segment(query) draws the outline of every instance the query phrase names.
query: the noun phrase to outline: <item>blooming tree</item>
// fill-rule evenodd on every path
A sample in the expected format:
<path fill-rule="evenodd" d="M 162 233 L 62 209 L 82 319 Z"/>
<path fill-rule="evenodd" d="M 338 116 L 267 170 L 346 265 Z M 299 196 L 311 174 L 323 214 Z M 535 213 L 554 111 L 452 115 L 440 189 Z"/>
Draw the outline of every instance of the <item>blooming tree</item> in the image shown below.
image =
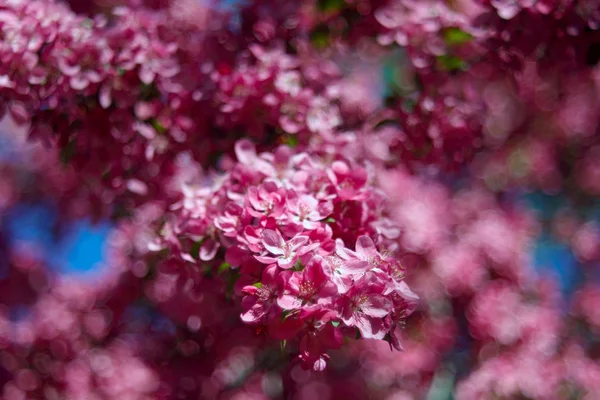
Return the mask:
<path fill-rule="evenodd" d="M 196 0 L 0 0 L 0 114 L 4 119 L 0 156 L 0 388 L 4 399 L 311 399 L 320 398 L 442 399 L 453 393 L 456 399 L 594 399 L 599 397 L 600 224 L 598 217 L 600 130 L 600 1 L 594 0 L 343 0 L 211 2 Z M 86 278 L 57 272 L 34 245 L 13 237 L 9 221 L 21 204 L 50 204 L 58 218 L 52 229 L 57 238 L 79 217 L 114 222 L 100 270 Z M 562 290 L 566 280 L 538 271 L 531 255 L 542 237 L 550 237 L 572 255 L 575 289 Z M 536 210 L 523 199 L 532 192 L 555 204 L 552 210 Z"/>

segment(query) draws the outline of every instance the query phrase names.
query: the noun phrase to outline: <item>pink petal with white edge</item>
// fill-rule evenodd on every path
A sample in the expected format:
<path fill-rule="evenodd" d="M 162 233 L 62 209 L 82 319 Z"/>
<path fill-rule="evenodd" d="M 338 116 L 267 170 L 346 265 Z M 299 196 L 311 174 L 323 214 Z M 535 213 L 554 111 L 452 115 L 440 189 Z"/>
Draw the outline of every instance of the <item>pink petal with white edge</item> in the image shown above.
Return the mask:
<path fill-rule="evenodd" d="M 362 257 L 368 257 L 377 254 L 377 250 L 373 241 L 369 236 L 363 235 L 357 239 L 356 246 L 356 252 Z"/>
<path fill-rule="evenodd" d="M 373 317 L 380 318 L 384 317 L 389 314 L 392 309 L 393 304 L 389 299 L 383 296 L 379 295 L 370 295 L 365 302 L 360 303 L 360 309 L 367 315 Z"/>
<path fill-rule="evenodd" d="M 212 260 L 215 256 L 220 246 L 218 242 L 211 238 L 209 238 L 202 243 L 199 256 L 202 261 L 208 261 Z"/>
<path fill-rule="evenodd" d="M 273 230 L 269 229 L 265 229 L 262 233 L 262 242 L 264 246 L 267 250 L 273 254 L 279 255 L 283 255 L 284 253 L 283 247 L 285 244 L 283 237 L 277 232 Z"/>

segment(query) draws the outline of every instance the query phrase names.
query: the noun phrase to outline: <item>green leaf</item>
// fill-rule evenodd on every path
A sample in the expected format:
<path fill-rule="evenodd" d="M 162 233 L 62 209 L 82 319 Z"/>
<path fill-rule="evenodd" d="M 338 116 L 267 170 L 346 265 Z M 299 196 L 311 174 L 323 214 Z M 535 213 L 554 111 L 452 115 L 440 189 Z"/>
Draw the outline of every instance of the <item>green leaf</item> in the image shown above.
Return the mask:
<path fill-rule="evenodd" d="M 190 254 L 194 259 L 198 260 L 199 258 L 199 253 L 201 245 L 203 241 L 204 240 L 200 240 L 193 243 L 190 250 Z"/>
<path fill-rule="evenodd" d="M 331 323 L 334 327 L 338 327 L 340 325 L 340 321 L 331 321 Z"/>
<path fill-rule="evenodd" d="M 229 263 L 225 262 L 223 262 L 218 268 L 218 273 L 220 274 L 226 271 L 231 268 L 231 265 Z"/>
<path fill-rule="evenodd" d="M 302 271 L 304 268 L 304 266 L 300 260 L 298 260 L 292 269 L 294 271 Z"/>
<path fill-rule="evenodd" d="M 258 283 L 254 283 L 253 286 L 258 288 L 262 288 L 263 286 L 264 285 L 260 282 L 256 282 Z"/>
<path fill-rule="evenodd" d="M 338 11 L 340 10 L 346 6 L 346 2 L 343 0 L 318 0 L 317 5 L 318 10 L 324 12 L 333 12 Z"/>
<path fill-rule="evenodd" d="M 467 43 L 473 39 L 473 36 L 470 34 L 461 30 L 461 29 L 454 27 L 444 29 L 443 33 L 443 37 L 446 44 L 450 46 L 454 46 L 461 45 Z"/>
<path fill-rule="evenodd" d="M 334 218 L 330 217 L 329 217 L 323 221 L 326 223 L 334 223 L 337 221 Z"/>
<path fill-rule="evenodd" d="M 297 136 L 295 135 L 286 135 L 282 137 L 282 143 L 292 148 L 296 148 L 299 143 L 299 140 Z"/>
<path fill-rule="evenodd" d="M 157 133 L 161 134 L 165 134 L 167 130 L 167 129 L 160 124 L 156 119 L 152 119 L 151 122 L 152 127 L 156 130 Z"/>
<path fill-rule="evenodd" d="M 330 35 L 329 28 L 325 25 L 319 25 L 310 35 L 310 40 L 313 45 L 317 49 L 323 49 L 328 46 L 330 41 L 329 37 Z"/>
<path fill-rule="evenodd" d="M 460 58 L 456 56 L 450 55 L 443 55 L 437 57 L 438 65 L 444 69 L 448 71 L 452 71 L 465 70 L 467 67 L 466 63 Z"/>

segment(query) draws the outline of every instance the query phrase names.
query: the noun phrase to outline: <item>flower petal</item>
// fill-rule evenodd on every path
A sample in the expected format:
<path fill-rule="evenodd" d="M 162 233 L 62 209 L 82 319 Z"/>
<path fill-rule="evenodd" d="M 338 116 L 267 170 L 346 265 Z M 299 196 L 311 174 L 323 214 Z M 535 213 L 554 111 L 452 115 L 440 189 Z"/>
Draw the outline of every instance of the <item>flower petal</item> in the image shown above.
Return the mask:
<path fill-rule="evenodd" d="M 363 273 L 367 271 L 370 267 L 369 263 L 365 261 L 354 259 L 355 260 L 350 260 L 343 262 L 337 270 L 340 273 L 345 276 L 348 275 L 358 275 Z"/>
<path fill-rule="evenodd" d="M 267 250 L 273 254 L 279 255 L 283 255 L 284 253 L 283 247 L 285 244 L 283 237 L 277 232 L 273 230 L 269 229 L 265 229 L 262 233 L 262 242 L 264 246 Z"/>
<path fill-rule="evenodd" d="M 366 235 L 361 235 L 363 236 L 358 237 L 356 244 L 356 251 L 360 258 L 363 259 L 377 255 L 377 250 L 373 241 L 370 237 Z"/>
<path fill-rule="evenodd" d="M 272 264 L 277 262 L 278 260 L 277 258 L 262 256 L 255 255 L 254 258 L 260 262 L 264 264 Z"/>
<path fill-rule="evenodd" d="M 208 261 L 212 260 L 215 256 L 220 246 L 218 242 L 211 238 L 205 240 L 202 244 L 200 248 L 199 256 L 202 261 Z"/>
<path fill-rule="evenodd" d="M 360 309 L 367 315 L 373 317 L 380 318 L 384 317 L 389 314 L 392 309 L 393 305 L 391 301 L 387 298 L 381 295 L 372 294 L 365 301 L 360 304 Z"/>
<path fill-rule="evenodd" d="M 280 296 L 277 300 L 277 305 L 284 310 L 288 310 L 299 309 L 302 305 L 302 304 L 301 300 L 297 297 L 293 295 L 289 294 L 287 294 Z"/>
<path fill-rule="evenodd" d="M 381 320 L 373 318 L 361 313 L 355 313 L 355 323 L 361 334 L 364 339 L 384 339 L 386 332 L 383 328 L 383 324 Z"/>
<path fill-rule="evenodd" d="M 250 323 L 255 323 L 261 320 L 266 314 L 266 309 L 264 305 L 257 302 L 253 307 L 241 314 L 241 318 L 243 322 Z"/>
<path fill-rule="evenodd" d="M 307 236 L 298 236 L 293 238 L 288 242 L 288 243 L 291 249 L 295 250 L 307 243 L 309 241 L 309 237 Z"/>
<path fill-rule="evenodd" d="M 254 144 L 250 140 L 243 139 L 236 142 L 235 147 L 235 153 L 237 158 L 240 163 L 248 165 L 252 163 L 256 158 L 256 152 Z"/>

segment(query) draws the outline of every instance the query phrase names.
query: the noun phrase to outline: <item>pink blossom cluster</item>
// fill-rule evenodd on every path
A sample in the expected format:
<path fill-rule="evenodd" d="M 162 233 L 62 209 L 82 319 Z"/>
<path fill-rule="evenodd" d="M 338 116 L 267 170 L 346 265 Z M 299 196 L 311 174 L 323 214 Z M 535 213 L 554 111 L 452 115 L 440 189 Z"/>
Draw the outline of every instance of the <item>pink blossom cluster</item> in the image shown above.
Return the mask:
<path fill-rule="evenodd" d="M 149 121 L 167 107 L 152 111 L 153 106 L 149 102 L 159 86 L 166 96 L 175 91 L 173 79 L 180 67 L 175 57 L 177 44 L 160 39 L 159 21 L 141 13 L 136 14 L 125 9 L 115 10 L 109 18 L 100 16 L 90 19 L 79 17 L 62 4 L 48 1 L 4 2 L 2 6 L 3 68 L 3 106 L 18 123 L 31 123 L 31 134 L 44 140 L 58 139 L 64 160 L 89 173 L 86 182 L 92 193 L 105 185 L 113 188 L 119 193 L 128 190 L 144 193 L 148 190 L 143 181 L 160 173 L 158 166 L 140 171 L 143 176 L 124 180 L 124 176 L 130 174 L 135 165 L 164 150 L 166 137 L 156 132 Z M 176 127 L 190 127 L 191 122 L 181 118 L 172 119 L 165 114 L 155 127 L 172 124 Z M 109 192 L 105 192 L 100 202 L 108 203 L 114 200 L 114 196 L 106 197 Z"/>
<path fill-rule="evenodd" d="M 237 275 L 235 283 L 238 294 L 243 295 L 241 320 L 249 324 L 263 326 L 273 338 L 281 340 L 299 339 L 299 357 L 307 365 L 317 370 L 325 368 L 328 348 L 340 348 L 344 335 L 357 335 L 367 339 L 389 339 L 396 349 L 400 346 L 395 336 L 395 327 L 403 322 L 414 308 L 417 298 L 403 281 L 404 268 L 393 255 L 400 232 L 386 216 L 385 197 L 370 184 L 367 170 L 359 164 L 334 153 L 328 157 L 304 152 L 294 153 L 290 147 L 280 147 L 273 153 L 258 153 L 249 141 L 241 141 L 236 144 L 237 163 L 228 166 L 226 175 L 211 177 L 212 185 L 183 185 L 183 199 L 172 207 L 175 211 L 162 228 L 162 241 L 149 244 L 152 250 L 170 249 L 169 264 L 180 260 L 179 275 L 186 263 L 193 269 L 196 263 L 213 262 L 218 269 L 227 268 Z M 225 264 L 216 256 L 223 252 Z"/>
<path fill-rule="evenodd" d="M 255 62 L 242 62 L 234 69 L 225 73 L 215 71 L 211 76 L 217 86 L 217 91 L 214 96 L 217 112 L 215 123 L 218 127 L 230 131 L 244 127 L 246 134 L 252 137 L 263 138 L 268 134 L 267 129 L 276 129 L 304 140 L 311 134 L 330 134 L 342 123 L 337 106 L 333 102 L 334 98 L 323 90 L 323 86 L 339 74 L 336 65 L 322 66 L 311 62 L 311 54 L 305 54 L 306 60 L 286 54 L 281 48 L 268 49 L 258 45 L 251 45 L 249 49 Z"/>

